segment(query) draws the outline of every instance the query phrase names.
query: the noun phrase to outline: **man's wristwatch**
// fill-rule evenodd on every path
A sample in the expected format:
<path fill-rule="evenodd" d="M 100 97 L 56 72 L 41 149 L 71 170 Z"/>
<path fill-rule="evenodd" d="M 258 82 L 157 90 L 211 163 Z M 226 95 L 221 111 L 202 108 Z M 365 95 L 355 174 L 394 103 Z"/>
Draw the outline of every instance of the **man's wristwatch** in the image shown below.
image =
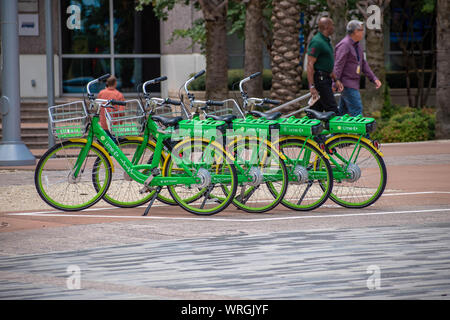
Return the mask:
<path fill-rule="evenodd" d="M 309 85 L 310 90 L 311 88 L 315 88 L 315 85 L 313 84 L 311 85 Z"/>

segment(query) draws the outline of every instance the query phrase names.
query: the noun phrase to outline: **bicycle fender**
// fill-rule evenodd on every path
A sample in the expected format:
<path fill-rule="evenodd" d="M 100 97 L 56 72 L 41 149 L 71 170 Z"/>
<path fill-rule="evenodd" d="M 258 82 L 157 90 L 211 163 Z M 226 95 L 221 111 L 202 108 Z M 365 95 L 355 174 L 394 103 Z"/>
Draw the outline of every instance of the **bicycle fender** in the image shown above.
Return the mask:
<path fill-rule="evenodd" d="M 111 167 L 112 171 L 113 173 L 114 171 L 114 166 L 111 158 L 109 154 L 102 146 L 95 142 L 93 142 L 92 145 L 99 149 L 106 157 Z M 69 141 L 74 142 L 76 142 L 87 143 L 87 139 L 69 139 Z"/>
<path fill-rule="evenodd" d="M 305 137 L 299 136 L 284 136 L 274 143 L 278 144 L 286 140 L 296 140 L 305 141 L 306 139 Z M 312 139 L 308 139 L 308 142 L 314 146 L 326 159 L 330 159 L 329 155 L 324 151 L 322 150 L 317 142 Z"/>
<path fill-rule="evenodd" d="M 334 136 L 333 136 L 326 141 L 325 143 L 328 144 L 333 141 L 339 138 L 351 137 L 352 138 L 359 139 L 359 136 L 355 135 L 347 134 L 339 134 Z M 384 156 L 382 152 L 376 148 L 370 140 L 364 137 L 361 137 L 361 141 L 365 142 L 367 144 L 374 150 L 375 150 L 378 155 L 382 157 Z"/>
<path fill-rule="evenodd" d="M 245 139 L 252 138 L 250 139 L 255 139 L 259 141 L 262 141 L 268 145 L 284 162 L 286 160 L 286 156 L 280 152 L 277 148 L 275 148 L 271 142 L 262 138 L 253 136 L 249 137 L 242 136 L 238 138 L 235 138 L 229 145 L 233 144 Z"/>

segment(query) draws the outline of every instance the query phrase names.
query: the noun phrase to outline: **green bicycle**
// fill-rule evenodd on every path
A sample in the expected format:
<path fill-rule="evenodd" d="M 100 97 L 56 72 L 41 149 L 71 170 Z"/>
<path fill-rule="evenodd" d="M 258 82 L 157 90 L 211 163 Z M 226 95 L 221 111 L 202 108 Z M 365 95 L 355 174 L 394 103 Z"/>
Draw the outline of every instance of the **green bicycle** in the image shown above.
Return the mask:
<path fill-rule="evenodd" d="M 329 198 L 336 203 L 347 208 L 361 208 L 369 206 L 376 202 L 384 191 L 387 180 L 387 172 L 378 141 L 371 141 L 366 137 L 375 127 L 375 119 L 360 116 L 354 117 L 346 115 L 337 117 L 334 112 L 320 112 L 307 108 L 303 108 L 295 112 L 291 113 L 289 117 L 281 118 L 281 113 L 277 111 L 294 101 L 309 98 L 310 94 L 293 100 L 266 112 L 251 110 L 254 106 L 261 107 L 268 101 L 257 98 L 248 98 L 241 86 L 241 92 L 244 102 L 244 108 L 250 108 L 249 113 L 258 118 L 277 119 L 282 127 L 286 127 L 286 131 L 280 131 L 280 135 L 287 135 L 280 138 L 280 149 L 286 150 L 286 143 L 296 143 L 298 148 L 309 143 L 325 151 L 324 156 L 328 159 L 331 166 L 334 183 Z M 303 124 L 312 121 L 324 128 L 292 136 L 292 125 L 296 123 Z M 300 118 L 296 118 L 292 115 L 301 111 L 305 111 L 307 116 Z M 321 161 L 312 163 L 314 168 L 323 166 Z M 319 187 L 324 190 L 328 187 L 319 180 Z M 291 207 L 287 201 L 283 201 L 282 204 Z"/>
<path fill-rule="evenodd" d="M 287 170 L 281 154 L 270 143 L 270 130 L 273 124 L 269 121 L 256 121 L 252 123 L 243 122 L 232 114 L 220 116 L 205 112 L 212 107 L 223 108 L 226 103 L 236 104 L 233 99 L 218 101 L 211 100 L 205 101 L 198 100 L 188 89 L 189 83 L 204 73 L 203 69 L 184 83 L 184 89 L 190 102 L 190 110 L 195 110 L 195 116 L 190 120 L 180 122 L 180 128 L 192 133 L 197 123 L 215 121 L 223 122 L 226 126 L 217 134 L 210 134 L 206 131 L 202 131 L 207 138 L 220 143 L 234 158 L 234 162 L 238 175 L 239 189 L 233 203 L 238 209 L 253 213 L 260 213 L 267 212 L 276 207 L 283 198 L 288 188 Z M 199 119 L 202 113 L 205 120 Z"/>
<path fill-rule="evenodd" d="M 148 190 L 151 195 L 151 200 L 144 214 L 147 214 L 157 196 L 164 186 L 179 187 L 183 190 L 201 190 L 206 196 L 199 201 L 187 201 L 176 192 L 171 193 L 178 205 L 189 212 L 201 215 L 215 214 L 223 210 L 233 201 L 237 188 L 237 176 L 232 157 L 218 144 L 190 137 L 183 139 L 175 145 L 166 159 L 161 170 L 160 166 L 163 143 L 171 134 L 160 130 L 154 122 L 149 120 L 150 130 L 156 141 L 154 154 L 150 164 L 133 164 L 125 155 L 99 123 L 99 108 L 123 104 L 123 102 L 111 100 L 107 101 L 95 100 L 89 86 L 110 77 L 105 75 L 88 83 L 87 90 L 90 103 L 89 109 L 93 114 L 89 114 L 83 102 L 79 102 L 50 107 L 49 112 L 54 135 L 62 140 L 46 152 L 37 164 L 35 172 L 35 186 L 39 195 L 46 203 L 55 208 L 66 211 L 83 210 L 97 203 L 106 193 L 110 185 L 114 168 L 111 157 L 117 161 L 130 178 L 143 185 L 143 190 Z M 126 118 L 113 120 L 126 125 Z"/>

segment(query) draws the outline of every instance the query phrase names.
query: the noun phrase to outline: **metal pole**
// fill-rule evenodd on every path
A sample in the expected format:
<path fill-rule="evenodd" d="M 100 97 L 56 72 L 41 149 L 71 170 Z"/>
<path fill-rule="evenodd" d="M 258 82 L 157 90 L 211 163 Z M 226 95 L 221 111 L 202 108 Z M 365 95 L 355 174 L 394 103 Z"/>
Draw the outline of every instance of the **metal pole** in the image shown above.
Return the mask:
<path fill-rule="evenodd" d="M 20 123 L 20 99 L 19 58 L 18 15 L 18 0 L 1 0 L 0 13 L 1 27 L 2 57 L 1 65 L 2 79 L 2 96 L 0 101 L 2 116 L 2 141 L 0 145 L 0 166 L 13 166 L 34 165 L 36 159 L 21 140 Z"/>
<path fill-rule="evenodd" d="M 54 88 L 54 71 L 53 48 L 53 32 L 52 21 L 53 11 L 52 0 L 45 0 L 45 23 L 46 45 L 46 52 L 47 74 L 47 83 L 48 107 L 55 105 Z M 50 149 L 54 144 L 54 138 L 51 129 L 50 120 L 49 118 L 48 129 L 48 145 Z"/>

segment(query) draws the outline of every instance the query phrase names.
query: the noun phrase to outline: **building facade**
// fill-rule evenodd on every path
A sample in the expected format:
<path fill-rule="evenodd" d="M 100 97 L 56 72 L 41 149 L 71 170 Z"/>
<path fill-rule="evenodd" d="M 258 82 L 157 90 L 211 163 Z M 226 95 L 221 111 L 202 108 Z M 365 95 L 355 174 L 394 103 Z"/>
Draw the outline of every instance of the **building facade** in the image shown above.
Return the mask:
<path fill-rule="evenodd" d="M 205 57 L 201 53 L 199 46 L 192 44 L 190 39 L 178 39 L 169 43 L 173 30 L 189 28 L 202 14 L 191 6 L 179 5 L 170 11 L 167 21 L 161 21 L 155 17 L 151 6 L 147 6 L 140 12 L 135 10 L 136 0 L 52 0 L 53 48 L 55 79 L 55 96 L 81 95 L 88 80 L 107 73 L 114 74 L 118 79 L 119 89 L 127 95 L 138 92 L 137 86 L 147 80 L 163 75 L 167 76 L 168 80 L 150 89 L 156 94 L 176 96 L 180 87 L 189 75 L 206 67 Z M 22 98 L 47 96 L 45 14 L 45 0 L 18 0 L 19 17 L 18 15 L 20 51 L 20 93 Z M 426 76 L 430 77 L 433 60 L 433 54 L 431 46 L 432 33 L 426 31 L 430 29 L 429 23 L 416 18 L 413 24 L 409 18 L 410 12 L 403 8 L 408 0 L 393 0 L 390 7 L 388 23 L 384 24 L 385 44 L 385 60 L 389 85 L 402 91 L 406 82 L 404 72 L 406 67 L 404 53 L 401 49 L 402 40 L 411 43 L 424 43 L 422 52 L 424 56 Z M 227 42 L 230 69 L 243 68 L 244 58 L 244 43 L 234 35 L 230 35 Z M 270 69 L 270 54 L 264 52 L 264 68 Z M 431 97 L 430 104 L 434 104 L 434 97 Z M 401 16 L 408 18 L 403 23 Z M 414 26 L 408 32 L 408 25 Z M 423 60 L 420 56 L 415 59 Z"/>
<path fill-rule="evenodd" d="M 135 11 L 135 0 L 53 0 L 52 22 L 53 26 L 53 48 L 55 79 L 55 96 L 80 95 L 85 91 L 85 85 L 89 80 L 107 73 L 114 74 L 118 79 L 118 88 L 125 94 L 136 93 L 138 84 L 165 74 L 169 79 L 161 85 L 149 89 L 156 94 L 166 95 L 171 91 L 177 91 L 187 76 L 205 68 L 205 59 L 197 46 L 190 47 L 190 40 L 181 39 L 168 44 L 169 39 L 174 29 L 182 29 L 191 24 L 198 14 L 193 7 L 180 5 L 170 12 L 168 21 L 161 21 L 155 17 L 151 6 L 145 7 L 143 11 Z M 46 62 L 45 0 L 18 0 L 18 10 L 20 65 L 21 98 L 47 96 Z"/>

